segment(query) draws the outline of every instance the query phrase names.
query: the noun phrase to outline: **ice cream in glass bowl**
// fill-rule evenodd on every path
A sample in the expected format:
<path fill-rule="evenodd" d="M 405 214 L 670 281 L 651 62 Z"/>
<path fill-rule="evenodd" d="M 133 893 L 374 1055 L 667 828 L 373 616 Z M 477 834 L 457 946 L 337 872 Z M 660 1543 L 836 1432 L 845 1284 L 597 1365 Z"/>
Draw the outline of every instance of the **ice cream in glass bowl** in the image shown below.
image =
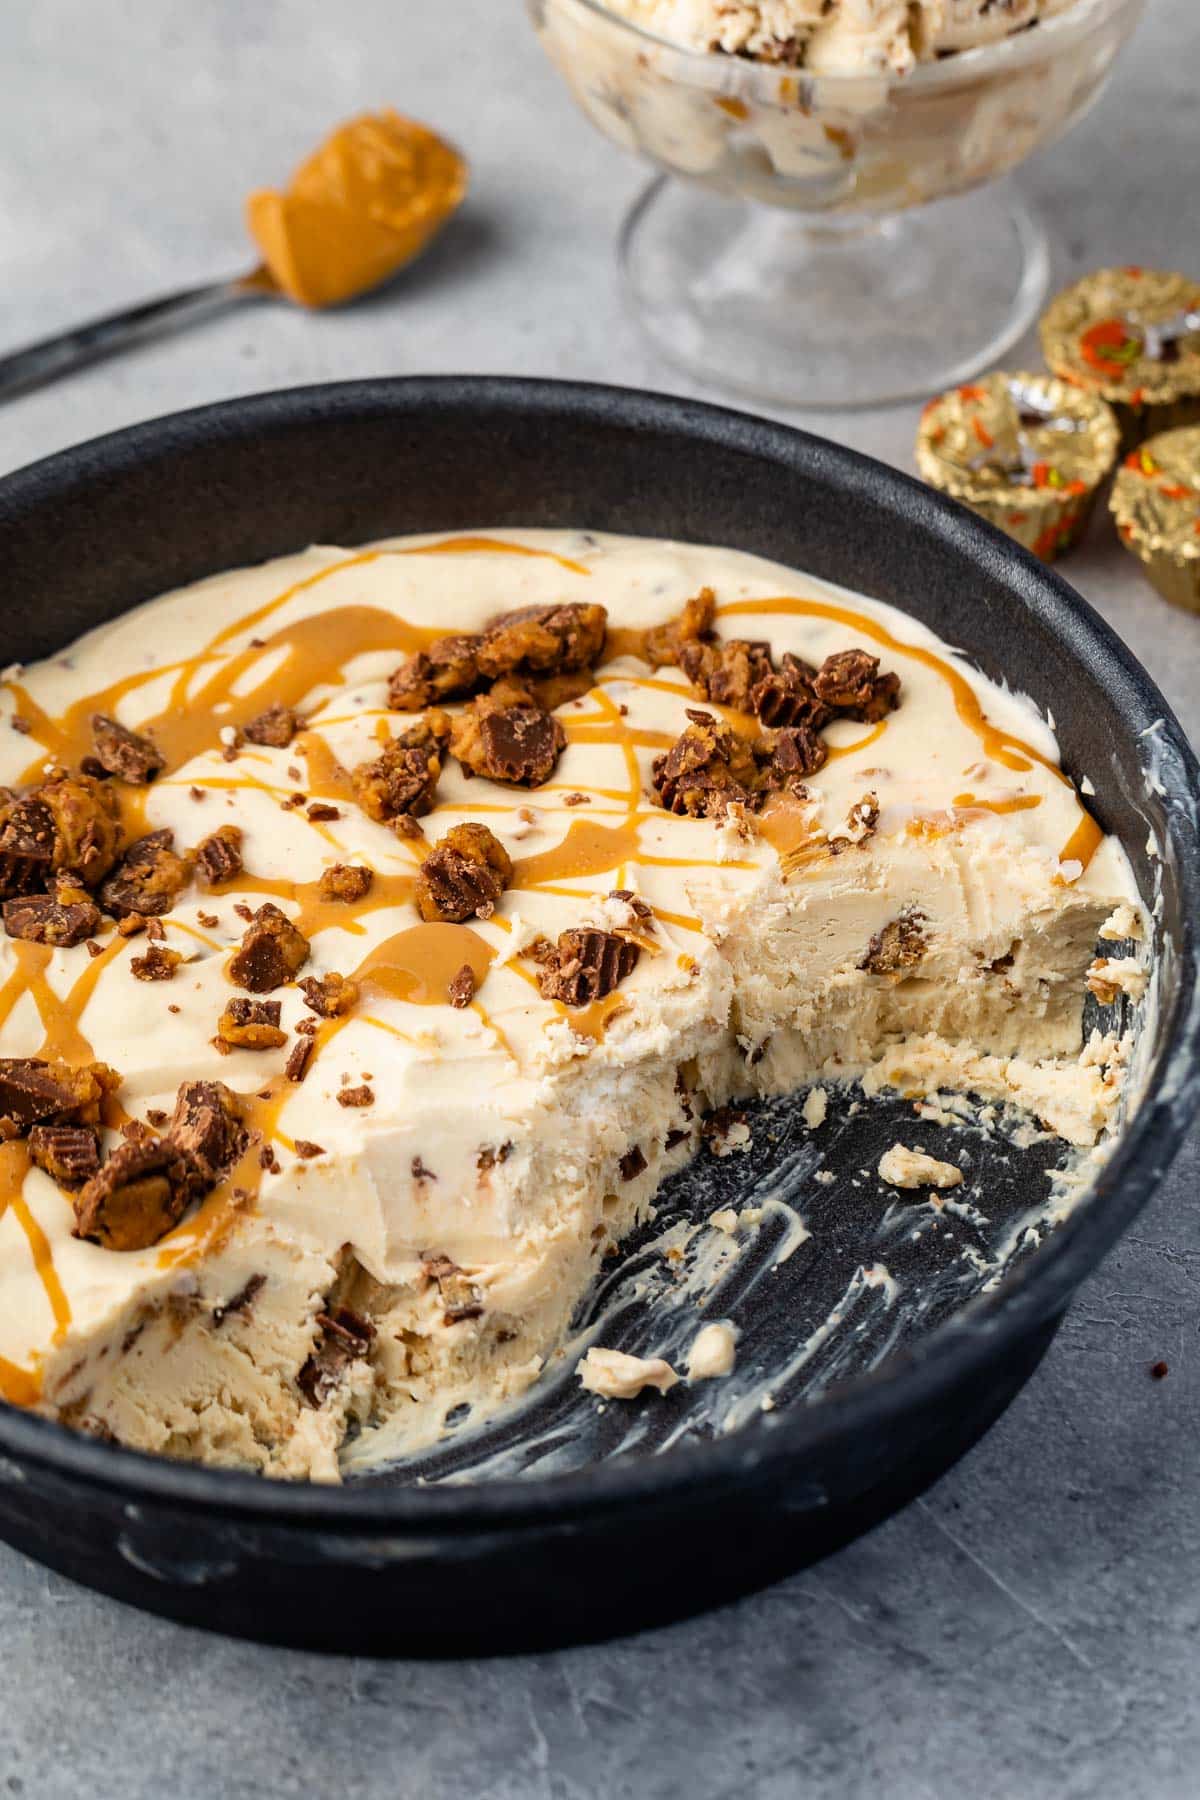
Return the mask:
<path fill-rule="evenodd" d="M 1068 130 L 1098 97 L 1145 0 L 528 0 L 541 41 L 589 119 L 612 140 L 653 160 L 662 172 L 636 203 L 623 228 L 619 252 L 629 295 L 650 337 L 672 361 L 704 379 L 778 405 L 849 406 L 924 394 L 968 378 L 1008 349 L 1031 323 L 1045 294 L 1049 263 L 1045 231 L 1003 177 L 1028 155 Z"/>

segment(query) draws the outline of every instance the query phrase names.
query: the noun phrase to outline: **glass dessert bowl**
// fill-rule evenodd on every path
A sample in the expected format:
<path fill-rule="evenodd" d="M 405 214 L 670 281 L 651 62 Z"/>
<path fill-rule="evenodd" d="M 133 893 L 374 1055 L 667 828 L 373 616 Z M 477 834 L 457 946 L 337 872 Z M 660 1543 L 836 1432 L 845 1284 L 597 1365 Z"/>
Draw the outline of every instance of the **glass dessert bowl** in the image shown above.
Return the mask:
<path fill-rule="evenodd" d="M 647 334 L 670 359 L 706 381 L 779 405 L 850 406 L 904 398 L 963 381 L 1002 354 L 1030 325 L 1044 296 L 1050 263 L 1045 235 L 1025 203 L 999 180 L 1026 157 L 1070 128 L 1097 99 L 1145 0 L 1077 0 L 1028 29 L 897 72 L 831 73 L 669 43 L 592 0 L 528 0 L 541 41 L 589 119 L 612 140 L 653 160 L 663 171 L 637 201 L 623 227 L 619 252 L 627 290 Z"/>

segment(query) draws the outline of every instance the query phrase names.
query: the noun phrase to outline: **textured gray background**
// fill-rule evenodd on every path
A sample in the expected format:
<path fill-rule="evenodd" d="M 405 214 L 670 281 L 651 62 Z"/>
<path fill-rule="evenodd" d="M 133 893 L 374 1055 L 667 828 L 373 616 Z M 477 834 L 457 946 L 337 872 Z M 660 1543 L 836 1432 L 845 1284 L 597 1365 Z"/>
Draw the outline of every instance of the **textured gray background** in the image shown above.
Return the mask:
<path fill-rule="evenodd" d="M 608 1647 L 500 1663 L 449 1666 L 325 1661 L 189 1633 L 97 1599 L 0 1548 L 0 1793 L 42 1796 L 418 1796 L 834 1796 L 1193 1796 L 1200 1790 L 1200 1445 L 1196 1401 L 1200 1247 L 1194 1141 L 1157 1202 L 1084 1291 L 1038 1376 L 988 1440 L 925 1500 L 826 1564 L 718 1616 Z M 139 418 L 245 391 L 343 376 L 466 369 L 578 376 L 679 389 L 620 310 L 612 238 L 643 172 L 590 133 L 539 56 L 517 0 L 121 0 L 4 0 L 0 20 L 0 345 L 193 279 L 236 271 L 247 259 L 238 201 L 245 186 L 281 178 L 324 127 L 359 108 L 386 102 L 427 117 L 461 141 L 476 167 L 472 203 L 459 227 L 408 282 L 360 309 L 327 319 L 257 308 L 0 410 L 0 469 Z M 1055 228 L 1060 275 L 1113 261 L 1198 269 L 1200 10 L 1195 0 L 1151 0 L 1150 14 L 1099 110 L 1021 176 Z M 1068 571 L 1149 667 L 1194 734 L 1200 723 L 1200 621 L 1168 610 L 1100 533 Z M 908 463 L 915 408 L 807 422 L 886 459 Z M 1163 1356 L 1172 1374 L 1154 1384 L 1147 1365 Z"/>

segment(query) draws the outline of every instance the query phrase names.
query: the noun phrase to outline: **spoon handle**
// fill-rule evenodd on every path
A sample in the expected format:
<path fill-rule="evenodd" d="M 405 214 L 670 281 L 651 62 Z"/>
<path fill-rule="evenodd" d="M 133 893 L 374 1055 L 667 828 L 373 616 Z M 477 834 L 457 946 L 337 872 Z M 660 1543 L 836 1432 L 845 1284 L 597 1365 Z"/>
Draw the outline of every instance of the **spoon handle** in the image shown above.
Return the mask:
<path fill-rule="evenodd" d="M 256 270 L 247 276 L 189 288 L 155 300 L 135 305 L 37 342 L 0 357 L 0 402 L 162 334 L 208 317 L 243 299 L 267 297 L 274 291 L 264 270 Z"/>

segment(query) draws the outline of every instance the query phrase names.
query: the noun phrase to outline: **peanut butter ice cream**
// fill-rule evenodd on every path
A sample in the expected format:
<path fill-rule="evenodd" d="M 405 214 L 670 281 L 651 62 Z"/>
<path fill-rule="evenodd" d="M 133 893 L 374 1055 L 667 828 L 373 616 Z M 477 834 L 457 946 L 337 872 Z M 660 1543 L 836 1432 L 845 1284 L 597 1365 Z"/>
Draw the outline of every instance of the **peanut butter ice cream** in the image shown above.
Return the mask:
<path fill-rule="evenodd" d="M 658 36 L 698 51 L 715 51 L 832 74 L 906 74 L 916 63 L 989 44 L 1067 9 L 1075 0 L 607 0 L 608 9 Z"/>
<path fill-rule="evenodd" d="M 1026 1115 L 1085 1151 L 1110 1135 L 1120 1101 L 1125 1041 L 1081 1027 L 1098 945 L 1138 929 L 1138 899 L 1124 854 L 1086 812 L 1040 716 L 898 611 L 736 551 L 585 534 L 509 531 L 307 552 L 195 584 L 104 625 L 60 656 L 6 677 L 0 699 L 0 1394 L 10 1403 L 144 1450 L 291 1477 L 336 1480 L 351 1442 L 356 1462 L 436 1440 L 449 1416 L 482 1419 L 539 1380 L 599 1267 L 706 1138 L 717 1153 L 736 1148 L 732 1098 L 807 1089 L 858 1083 L 863 1092 L 966 1093 Z"/>

